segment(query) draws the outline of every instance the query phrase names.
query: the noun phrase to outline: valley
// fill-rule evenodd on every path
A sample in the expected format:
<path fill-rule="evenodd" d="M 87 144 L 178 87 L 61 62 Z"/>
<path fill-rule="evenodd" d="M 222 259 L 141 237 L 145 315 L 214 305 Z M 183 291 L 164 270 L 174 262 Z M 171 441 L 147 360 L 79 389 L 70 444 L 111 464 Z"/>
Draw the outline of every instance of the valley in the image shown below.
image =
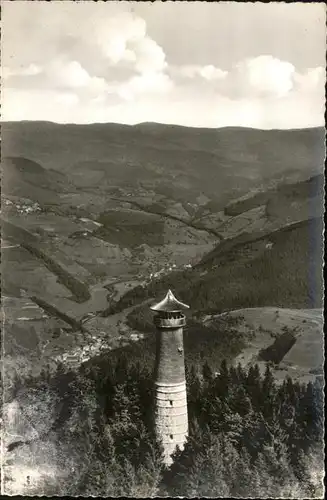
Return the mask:
<path fill-rule="evenodd" d="M 3 319 L 7 373 L 21 372 L 37 374 L 44 366 L 50 365 L 54 370 L 59 361 L 75 367 L 96 355 L 122 347 L 149 334 L 152 329 L 148 304 L 171 288 L 191 306 L 193 320 L 200 322 L 204 316 L 246 307 L 321 308 L 320 246 L 321 218 L 323 203 L 323 164 L 322 129 L 279 131 L 264 131 L 236 128 L 200 129 L 152 124 L 132 126 L 113 125 L 61 125 L 44 122 L 3 123 L 2 242 L 2 261 Z M 307 274 L 308 265 L 313 273 Z"/>
<path fill-rule="evenodd" d="M 146 412 L 150 406 L 151 378 L 155 360 L 156 339 L 150 305 L 164 296 L 169 288 L 190 307 L 184 332 L 185 360 L 191 411 L 196 387 L 191 380 L 204 383 L 204 367 L 213 374 L 212 384 L 218 378 L 225 360 L 229 369 L 251 374 L 258 368 L 263 381 L 268 367 L 280 392 L 291 376 L 295 384 L 321 381 L 323 370 L 322 262 L 323 164 L 324 152 L 321 129 L 269 131 L 235 128 L 217 129 L 191 129 L 153 124 L 130 126 L 112 125 L 61 125 L 37 122 L 3 123 L 2 242 L 2 321 L 5 436 L 5 477 L 13 493 L 32 490 L 25 478 L 32 478 L 32 485 L 44 482 L 49 493 L 58 491 L 58 482 L 68 485 L 75 470 L 82 478 L 92 467 L 89 445 L 77 438 L 81 423 L 88 427 L 93 409 L 110 404 L 110 380 L 140 379 L 145 399 L 139 406 Z"/>

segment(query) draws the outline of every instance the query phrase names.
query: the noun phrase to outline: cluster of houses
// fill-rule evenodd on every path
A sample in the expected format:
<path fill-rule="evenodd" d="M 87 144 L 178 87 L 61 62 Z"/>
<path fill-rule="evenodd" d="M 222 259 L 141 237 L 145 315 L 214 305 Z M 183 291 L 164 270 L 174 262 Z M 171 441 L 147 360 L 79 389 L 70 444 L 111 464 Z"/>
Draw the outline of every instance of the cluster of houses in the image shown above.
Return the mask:
<path fill-rule="evenodd" d="M 15 203 L 9 199 L 5 198 L 3 201 L 4 205 L 9 207 L 11 208 L 15 208 L 18 213 L 21 214 L 26 214 L 30 213 L 41 212 L 42 210 L 40 206 L 37 202 L 29 202 L 31 203 L 25 202 Z"/>
<path fill-rule="evenodd" d="M 150 273 L 149 278 L 145 281 L 143 285 L 147 285 L 151 280 L 161 277 L 166 274 L 173 271 L 177 271 L 181 269 L 179 268 L 178 268 L 176 264 L 169 265 L 168 263 L 168 265 L 164 267 L 158 271 Z M 182 266 L 185 269 L 191 269 L 193 265 L 189 264 L 184 264 L 186 265 Z"/>
<path fill-rule="evenodd" d="M 68 365 L 72 367 L 76 367 L 83 363 L 87 361 L 91 358 L 103 352 L 112 350 L 114 347 L 108 345 L 107 338 L 103 337 L 98 337 L 94 335 L 91 338 L 93 342 L 87 345 L 75 348 L 74 350 L 69 352 L 65 352 L 55 357 L 55 361 Z M 133 341 L 137 341 L 143 338 L 145 336 L 143 334 L 134 332 L 129 335 L 129 339 L 124 335 L 120 335 L 115 339 L 118 343 L 122 344 L 122 341 L 127 344 L 129 340 Z"/>

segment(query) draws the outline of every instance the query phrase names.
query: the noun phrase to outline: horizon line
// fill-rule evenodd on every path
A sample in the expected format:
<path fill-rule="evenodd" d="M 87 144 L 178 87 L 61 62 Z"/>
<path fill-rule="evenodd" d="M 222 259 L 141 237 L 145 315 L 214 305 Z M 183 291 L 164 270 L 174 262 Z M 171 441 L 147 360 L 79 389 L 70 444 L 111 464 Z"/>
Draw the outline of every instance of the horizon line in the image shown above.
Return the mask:
<path fill-rule="evenodd" d="M 268 131 L 284 131 L 307 130 L 312 129 L 325 128 L 325 125 L 315 125 L 304 127 L 276 128 L 278 127 L 266 128 L 262 128 L 249 126 L 239 125 L 206 126 L 185 125 L 176 123 L 167 123 L 151 121 L 144 121 L 133 124 L 118 122 L 69 122 L 58 122 L 51 120 L 35 120 L 31 119 L 13 120 L 4 120 L 0 119 L 0 124 L 11 123 L 47 123 L 62 126 L 72 126 L 70 125 L 79 126 L 106 125 L 116 125 L 128 127 L 135 127 L 143 125 L 157 125 L 165 127 L 170 127 L 189 128 L 203 130 L 214 130 L 230 128 L 237 128 L 253 130 Z"/>

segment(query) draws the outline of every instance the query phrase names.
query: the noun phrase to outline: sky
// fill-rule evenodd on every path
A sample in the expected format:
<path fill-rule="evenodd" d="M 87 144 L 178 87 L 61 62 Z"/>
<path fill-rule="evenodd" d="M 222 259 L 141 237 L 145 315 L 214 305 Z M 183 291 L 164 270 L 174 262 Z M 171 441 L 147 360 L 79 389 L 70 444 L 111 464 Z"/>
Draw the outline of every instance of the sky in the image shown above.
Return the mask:
<path fill-rule="evenodd" d="M 324 99 L 326 43 L 326 6 L 322 3 L 304 3 L 176 2 L 130 2 L 10 1 L 2 0 L 2 15 L 1 65 L 2 73 L 2 120 L 45 120 L 64 123 L 112 122 L 130 124 L 154 122 L 200 127 L 241 126 L 266 129 L 304 128 L 324 125 Z"/>

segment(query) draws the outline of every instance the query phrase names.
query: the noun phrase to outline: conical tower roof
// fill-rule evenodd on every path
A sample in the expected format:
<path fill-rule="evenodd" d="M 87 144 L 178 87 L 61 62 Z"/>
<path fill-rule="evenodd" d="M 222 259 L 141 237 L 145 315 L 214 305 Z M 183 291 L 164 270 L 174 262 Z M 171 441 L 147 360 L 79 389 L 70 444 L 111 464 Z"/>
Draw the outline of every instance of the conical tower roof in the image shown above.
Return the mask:
<path fill-rule="evenodd" d="M 168 312 L 178 312 L 184 309 L 189 309 L 189 306 L 177 300 L 170 289 L 169 289 L 164 299 L 158 303 L 150 307 L 150 309 L 157 312 L 161 311 Z"/>

